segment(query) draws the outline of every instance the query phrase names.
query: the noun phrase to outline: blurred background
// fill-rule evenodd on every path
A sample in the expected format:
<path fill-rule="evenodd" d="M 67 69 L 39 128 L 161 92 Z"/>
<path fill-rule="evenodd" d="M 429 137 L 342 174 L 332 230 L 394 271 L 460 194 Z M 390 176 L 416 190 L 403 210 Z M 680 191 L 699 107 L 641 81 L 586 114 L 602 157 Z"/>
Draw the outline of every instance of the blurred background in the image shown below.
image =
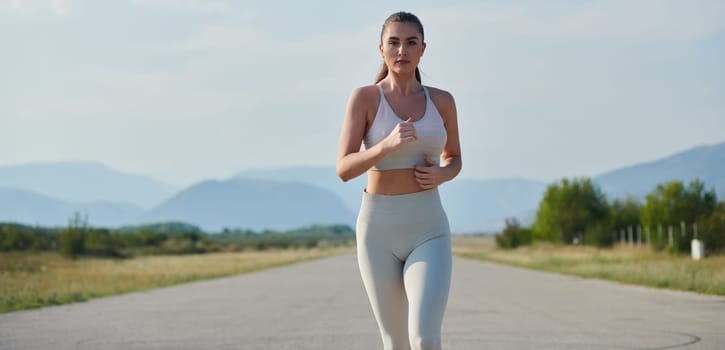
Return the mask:
<path fill-rule="evenodd" d="M 408 1 L 392 5 L 389 1 L 341 2 L 154 0 L 104 1 L 62 0 L 0 0 L 0 204 L 0 221 L 52 226 L 65 225 L 77 211 L 92 225 L 109 227 L 179 220 L 213 233 L 229 229 L 287 229 L 316 224 L 353 224 L 365 176 L 344 185 L 333 173 L 339 132 L 347 99 L 353 88 L 372 83 L 381 63 L 378 48 L 381 25 L 388 15 L 399 10 L 414 12 L 423 21 L 428 46 L 421 63 L 423 83 L 450 91 L 457 101 L 464 164 L 461 176 L 441 189 L 454 231 L 461 233 L 498 232 L 512 216 L 525 225 L 532 224 L 547 186 L 564 178 L 591 178 L 609 200 L 631 196 L 641 201 L 660 184 L 698 179 L 721 198 L 725 195 L 725 4 L 721 1 L 517 1 Z"/>

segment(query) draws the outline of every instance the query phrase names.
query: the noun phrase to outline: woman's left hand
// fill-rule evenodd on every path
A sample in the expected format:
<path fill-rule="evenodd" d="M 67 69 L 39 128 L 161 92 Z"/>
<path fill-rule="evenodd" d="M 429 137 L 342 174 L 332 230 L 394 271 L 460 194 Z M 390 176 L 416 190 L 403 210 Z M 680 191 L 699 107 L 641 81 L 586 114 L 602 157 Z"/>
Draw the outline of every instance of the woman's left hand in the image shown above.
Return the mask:
<path fill-rule="evenodd" d="M 427 155 L 424 155 L 424 159 L 428 166 L 415 166 L 415 178 L 419 185 L 423 189 L 430 189 L 435 187 L 439 185 L 445 181 L 444 173 L 444 169 L 439 166 L 432 161 L 430 159 Z"/>

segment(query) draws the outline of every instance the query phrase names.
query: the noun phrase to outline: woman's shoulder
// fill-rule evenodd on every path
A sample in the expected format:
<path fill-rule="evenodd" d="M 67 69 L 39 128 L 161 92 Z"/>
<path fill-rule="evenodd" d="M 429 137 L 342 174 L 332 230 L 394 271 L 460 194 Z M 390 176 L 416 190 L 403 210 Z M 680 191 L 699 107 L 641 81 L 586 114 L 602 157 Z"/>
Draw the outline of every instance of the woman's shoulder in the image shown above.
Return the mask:
<path fill-rule="evenodd" d="M 368 85 L 359 87 L 353 90 L 351 96 L 363 98 L 369 98 L 374 97 L 379 95 L 377 85 L 371 84 L 373 85 Z"/>
<path fill-rule="evenodd" d="M 438 88 L 426 85 L 427 90 L 428 89 L 429 93 L 431 96 L 431 98 L 436 98 L 444 100 L 448 100 L 453 101 L 453 95 L 449 92 L 445 90 Z"/>
<path fill-rule="evenodd" d="M 353 90 L 350 96 L 350 103 L 357 105 L 369 106 L 373 105 L 377 106 L 380 97 L 379 92 L 376 85 L 368 85 L 359 87 Z"/>
<path fill-rule="evenodd" d="M 430 86 L 426 86 L 429 92 L 431 98 L 435 104 L 438 109 L 444 109 L 455 108 L 455 101 L 453 95 L 449 92 L 445 90 Z"/>

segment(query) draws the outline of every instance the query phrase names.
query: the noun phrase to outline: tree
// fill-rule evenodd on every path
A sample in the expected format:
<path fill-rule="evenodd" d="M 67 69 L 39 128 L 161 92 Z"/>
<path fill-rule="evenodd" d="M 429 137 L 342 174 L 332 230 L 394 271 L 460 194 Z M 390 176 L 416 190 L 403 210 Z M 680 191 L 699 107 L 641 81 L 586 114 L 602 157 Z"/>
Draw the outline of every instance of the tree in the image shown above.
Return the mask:
<path fill-rule="evenodd" d="M 617 240 L 622 229 L 633 228 L 641 225 L 640 215 L 642 208 L 641 204 L 635 197 L 629 197 L 623 200 L 617 199 L 612 202 L 610 206 L 610 221 L 608 229 L 610 233 L 614 232 L 616 237 L 612 237 L 612 244 Z"/>
<path fill-rule="evenodd" d="M 640 202 L 635 198 L 629 197 L 623 200 L 617 199 L 612 202 L 610 206 L 610 214 L 611 224 L 614 229 L 629 226 L 636 226 L 641 224 L 640 218 L 640 214 L 642 206 Z"/>
<path fill-rule="evenodd" d="M 74 259 L 85 252 L 85 246 L 86 232 L 88 227 L 87 222 L 87 218 L 80 217 L 82 216 L 77 211 L 71 219 L 70 217 L 68 226 L 59 233 L 60 253 L 63 255 Z"/>
<path fill-rule="evenodd" d="M 698 222 L 698 238 L 704 242 L 706 251 L 715 252 L 721 252 L 722 254 L 725 247 L 725 202 L 721 201 L 718 204 L 710 215 L 706 218 Z"/>
<path fill-rule="evenodd" d="M 519 221 L 514 217 L 505 219 L 505 227 L 503 231 L 495 236 L 496 245 L 505 249 L 512 249 L 522 245 L 526 245 L 531 244 L 531 229 L 521 228 Z"/>
<path fill-rule="evenodd" d="M 609 208 L 605 197 L 598 186 L 588 178 L 575 179 L 571 180 L 565 178 L 558 183 L 549 184 L 538 209 L 536 219 L 532 227 L 534 238 L 562 243 L 571 243 L 583 239 L 588 242 L 599 242 L 603 240 L 598 237 L 602 235 L 611 236 L 602 226 L 609 216 Z M 585 235 L 594 236 L 584 238 Z"/>
<path fill-rule="evenodd" d="M 685 251 L 689 249 L 690 241 L 693 237 L 692 229 L 681 232 L 680 226 L 683 222 L 688 228 L 694 223 L 704 220 L 711 215 L 717 204 L 716 190 L 705 191 L 704 183 L 697 179 L 685 186 L 682 181 L 672 181 L 665 184 L 659 184 L 646 198 L 646 202 L 641 211 L 642 224 L 646 227 L 672 226 L 677 230 L 678 234 L 673 235 L 674 243 L 673 250 Z M 669 238 L 664 237 L 653 237 L 654 247 L 661 248 L 665 246 L 664 241 Z"/>

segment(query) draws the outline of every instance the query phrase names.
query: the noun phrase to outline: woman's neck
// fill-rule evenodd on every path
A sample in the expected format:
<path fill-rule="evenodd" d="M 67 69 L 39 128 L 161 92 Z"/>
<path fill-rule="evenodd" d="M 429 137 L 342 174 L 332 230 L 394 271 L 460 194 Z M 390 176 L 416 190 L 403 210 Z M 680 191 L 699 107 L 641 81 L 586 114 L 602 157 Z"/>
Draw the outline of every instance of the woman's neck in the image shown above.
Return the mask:
<path fill-rule="evenodd" d="M 407 96 L 419 92 L 422 88 L 421 83 L 416 80 L 414 74 L 406 75 L 401 75 L 391 72 L 389 72 L 388 76 L 383 80 L 383 84 L 385 84 L 394 92 L 403 96 Z"/>

